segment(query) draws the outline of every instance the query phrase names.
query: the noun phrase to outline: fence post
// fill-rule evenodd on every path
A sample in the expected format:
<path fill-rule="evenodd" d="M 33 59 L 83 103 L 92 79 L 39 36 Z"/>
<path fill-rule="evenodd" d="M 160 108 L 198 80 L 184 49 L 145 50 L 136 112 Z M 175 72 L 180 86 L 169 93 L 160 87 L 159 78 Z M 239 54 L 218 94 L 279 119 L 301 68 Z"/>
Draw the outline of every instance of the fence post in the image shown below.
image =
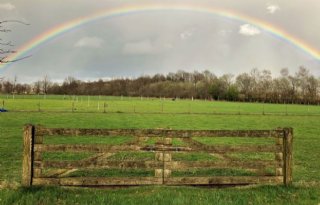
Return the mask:
<path fill-rule="evenodd" d="M 22 177 L 22 186 L 27 187 L 31 186 L 32 184 L 32 169 L 33 153 L 33 149 L 34 141 L 33 143 L 34 135 L 34 126 L 29 124 L 24 126 L 23 139 L 23 158 Z"/>
<path fill-rule="evenodd" d="M 34 127 L 33 136 L 33 145 L 38 144 L 43 144 L 43 135 L 38 132 L 37 130 L 42 127 L 41 125 L 37 125 Z M 42 168 L 33 168 L 33 172 L 32 176 L 35 178 L 41 177 L 42 172 Z M 33 157 L 32 161 L 42 161 L 42 156 L 41 152 L 33 152 Z"/>
<path fill-rule="evenodd" d="M 283 165 L 284 167 L 283 161 L 284 163 L 283 156 L 283 150 L 284 144 L 283 146 L 284 138 L 284 132 L 283 128 L 277 128 L 276 130 L 280 131 L 283 135 L 281 137 L 277 137 L 275 138 L 275 142 L 276 146 L 280 146 L 282 149 L 281 151 L 277 152 L 275 152 L 275 160 L 277 163 L 277 165 L 275 167 L 275 175 L 278 176 L 283 176 L 284 170 Z M 281 167 L 278 166 L 278 164 L 281 164 Z"/>
<path fill-rule="evenodd" d="M 293 133 L 293 129 L 291 128 L 285 128 L 284 130 L 283 147 L 284 165 L 283 169 L 284 179 L 284 184 L 286 185 L 290 185 L 292 182 L 292 168 L 293 164 L 292 161 L 292 157 Z"/>
<path fill-rule="evenodd" d="M 161 110 L 162 114 L 164 111 L 164 105 L 162 101 Z"/>

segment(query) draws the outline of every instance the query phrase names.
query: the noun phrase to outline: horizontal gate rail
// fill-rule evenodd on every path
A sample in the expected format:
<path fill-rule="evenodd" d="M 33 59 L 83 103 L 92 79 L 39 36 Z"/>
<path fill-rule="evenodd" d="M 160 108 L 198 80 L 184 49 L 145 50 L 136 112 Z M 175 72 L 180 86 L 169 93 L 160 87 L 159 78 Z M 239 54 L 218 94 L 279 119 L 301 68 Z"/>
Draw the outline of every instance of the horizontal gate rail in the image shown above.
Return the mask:
<path fill-rule="evenodd" d="M 283 184 L 288 185 L 292 183 L 292 150 L 293 128 L 279 128 L 272 130 L 182 130 L 160 129 L 90 129 L 68 128 L 48 128 L 38 125 L 25 125 L 23 136 L 24 140 L 22 186 L 42 185 L 85 186 L 150 185 L 155 184 L 178 185 L 234 185 L 257 184 Z M 120 144 L 84 144 L 59 144 L 59 138 L 66 140 L 73 136 L 101 139 L 107 137 L 130 137 L 134 140 Z M 210 139 L 228 137 L 225 139 L 238 138 L 245 141 L 248 137 L 249 144 L 207 144 L 202 139 Z M 80 159 L 63 160 L 59 159 L 47 159 L 43 156 L 52 154 L 56 157 L 58 153 L 69 154 L 86 154 L 91 155 Z M 262 154 L 274 156 L 272 160 L 259 157 L 254 159 L 246 158 L 237 158 L 238 155 L 253 155 Z M 262 144 L 256 144 L 249 141 L 254 140 L 268 140 L 272 143 Z M 201 160 L 197 158 L 191 160 L 194 154 L 201 154 L 208 157 Z M 49 144 L 44 141 L 54 138 L 58 144 Z M 128 175 L 122 176 L 114 176 L 122 172 Z M 142 158 L 134 158 L 134 156 L 141 154 Z M 124 157 L 118 157 L 124 153 L 129 153 Z M 179 154 L 187 158 L 179 158 Z M 102 173 L 103 177 L 96 173 Z"/>
<path fill-rule="evenodd" d="M 62 145 L 59 144 L 55 145 L 34 145 L 34 151 L 39 152 L 55 152 L 59 151 L 64 152 L 105 152 L 110 151 L 108 152 L 117 151 L 160 151 L 175 152 L 179 151 L 190 152 L 205 151 L 209 151 L 218 153 L 233 152 L 279 152 L 283 149 L 281 146 L 271 145 L 268 146 L 264 145 L 244 145 L 240 147 L 238 146 L 228 146 L 224 145 L 207 146 L 202 148 L 180 147 L 158 146 L 160 147 L 154 146 L 147 146 L 143 147 L 132 145 L 121 145 L 117 146 L 103 145 Z"/>
<path fill-rule="evenodd" d="M 283 130 L 275 129 L 277 130 L 183 130 L 149 129 L 93 129 L 63 128 L 50 128 L 38 127 L 36 133 L 38 135 L 43 135 L 52 136 L 56 135 L 67 136 L 81 136 L 85 135 L 90 136 L 102 136 L 106 137 L 111 136 L 142 136 L 155 137 L 164 136 L 167 138 L 173 138 L 196 137 L 257 137 L 282 137 L 283 133 Z"/>

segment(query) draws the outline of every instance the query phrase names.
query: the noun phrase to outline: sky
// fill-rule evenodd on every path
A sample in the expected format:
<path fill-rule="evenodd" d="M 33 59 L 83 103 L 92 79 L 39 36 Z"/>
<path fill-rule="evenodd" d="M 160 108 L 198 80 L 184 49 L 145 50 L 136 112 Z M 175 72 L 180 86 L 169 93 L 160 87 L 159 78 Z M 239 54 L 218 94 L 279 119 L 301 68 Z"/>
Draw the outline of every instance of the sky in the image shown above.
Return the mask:
<path fill-rule="evenodd" d="M 236 20 L 213 14 L 200 12 L 171 10 L 164 9 L 155 11 L 134 12 L 101 19 L 84 24 L 61 34 L 23 53 L 22 57 L 31 55 L 23 60 L 0 67 L 0 76 L 10 80 L 17 76 L 19 82 L 32 82 L 40 79 L 47 75 L 53 81 L 60 82 L 68 76 L 83 80 L 111 79 L 121 77 L 134 77 L 159 73 L 165 74 L 179 70 L 192 71 L 198 71 L 209 70 L 218 76 L 227 73 L 237 74 L 247 72 L 254 68 L 271 70 L 276 77 L 282 68 L 288 68 L 293 75 L 300 66 L 306 66 L 315 76 L 320 76 L 320 60 L 289 42 L 249 22 Z M 231 13 L 241 14 L 267 23 L 282 30 L 313 48 L 316 52 L 320 52 L 320 5 L 318 0 L 223 0 L 146 0 L 67 0 L 0 0 L 0 20 L 19 20 L 30 24 L 9 23 L 5 24 L 11 33 L 0 33 L 0 39 L 13 42 L 16 52 L 23 52 L 19 49 L 38 36 L 57 26 L 81 17 L 89 16 L 103 10 L 110 10 L 129 6 L 137 8 L 147 5 L 157 4 L 165 7 L 173 4 L 184 6 L 195 6 L 220 10 L 226 10 Z"/>

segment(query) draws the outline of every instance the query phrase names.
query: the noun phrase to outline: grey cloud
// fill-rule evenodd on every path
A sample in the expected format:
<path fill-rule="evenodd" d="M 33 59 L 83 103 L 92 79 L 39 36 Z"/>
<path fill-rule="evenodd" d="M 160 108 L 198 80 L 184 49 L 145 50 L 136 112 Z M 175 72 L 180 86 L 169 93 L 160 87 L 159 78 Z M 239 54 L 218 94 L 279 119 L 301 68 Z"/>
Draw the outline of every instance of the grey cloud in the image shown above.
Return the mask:
<path fill-rule="evenodd" d="M 0 3 L 0 10 L 6 10 L 10 11 L 15 9 L 16 7 L 11 3 Z"/>
<path fill-rule="evenodd" d="M 27 53 L 32 54 L 31 58 L 12 64 L 4 70 L 0 70 L 0 76 L 11 78 L 16 74 L 21 81 L 35 80 L 47 74 L 53 79 L 58 81 L 69 75 L 84 79 L 105 78 L 120 76 L 136 76 L 144 74 L 164 73 L 184 69 L 189 71 L 209 69 L 217 74 L 228 73 L 238 73 L 247 71 L 254 67 L 271 70 L 276 75 L 282 67 L 288 67 L 292 72 L 301 65 L 306 65 L 313 73 L 320 73 L 320 62 L 301 50 L 267 32 L 260 30 L 260 33 L 252 38 L 239 34 L 239 30 L 245 24 L 243 33 L 253 35 L 259 32 L 247 22 L 233 20 L 219 16 L 205 13 L 176 11 L 158 11 L 156 12 L 140 12 L 103 19 L 85 25 L 59 36 Z M 255 0 L 227 0 L 223 1 L 201 0 L 156 0 L 155 3 L 162 4 L 179 3 L 185 5 L 190 3 L 207 7 L 222 8 L 265 21 L 293 35 L 319 50 L 320 21 L 314 20 L 320 18 L 320 4 L 315 0 L 295 1 L 279 0 L 275 3 Z M 9 34 L 1 34 L 0 38 L 13 41 L 16 49 L 40 34 L 64 22 L 94 13 L 102 9 L 112 8 L 125 5 L 141 5 L 151 2 L 146 0 L 132 1 L 124 1 L 112 0 L 108 1 L 94 0 L 89 2 L 85 0 L 69 1 L 31 0 L 25 1 L 13 0 L 9 2 L 17 8 L 13 10 L 0 12 L 0 19 L 8 18 L 13 19 L 25 19 L 32 25 L 26 26 L 10 24 L 9 28 L 13 31 Z M 280 5 L 282 9 L 274 15 L 267 13 L 267 6 Z M 92 49 L 82 49 L 74 46 L 86 46 L 93 45 Z M 98 39 L 82 39 L 86 37 Z"/>
<path fill-rule="evenodd" d="M 142 41 L 126 43 L 124 46 L 123 51 L 124 55 L 125 54 L 141 55 L 146 54 L 146 55 L 151 54 L 157 51 L 157 48 L 149 41 L 151 40 L 144 40 Z"/>

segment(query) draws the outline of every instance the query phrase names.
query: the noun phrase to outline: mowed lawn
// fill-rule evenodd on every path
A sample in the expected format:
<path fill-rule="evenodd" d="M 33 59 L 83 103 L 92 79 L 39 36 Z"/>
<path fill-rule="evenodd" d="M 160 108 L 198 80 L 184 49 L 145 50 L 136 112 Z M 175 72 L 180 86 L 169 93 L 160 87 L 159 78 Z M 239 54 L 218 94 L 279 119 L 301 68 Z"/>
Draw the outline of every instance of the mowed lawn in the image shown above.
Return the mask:
<path fill-rule="evenodd" d="M 282 115 L 286 106 L 282 104 L 278 105 L 267 104 L 273 112 L 277 112 L 281 115 L 261 115 L 262 104 L 213 102 L 180 100 L 176 101 L 165 101 L 165 108 L 172 110 L 164 114 L 160 113 L 151 113 L 152 109 L 156 107 L 161 111 L 161 100 L 151 100 L 111 98 L 115 105 L 122 105 L 128 109 L 116 110 L 112 113 L 103 113 L 101 107 L 97 108 L 97 103 L 104 104 L 97 99 L 89 102 L 95 106 L 94 112 L 90 113 L 70 112 L 72 108 L 67 112 L 16 112 L 0 113 L 0 179 L 3 185 L 17 185 L 21 181 L 22 137 L 22 128 L 25 123 L 41 124 L 49 127 L 96 128 L 160 128 L 183 129 L 273 129 L 277 127 L 294 127 L 294 159 L 293 186 L 287 187 L 281 186 L 265 186 L 216 189 L 218 188 L 149 186 L 125 188 L 103 189 L 43 187 L 36 187 L 27 189 L 19 188 L 5 188 L 0 190 L 0 204 L 143 204 L 284 204 L 320 204 L 320 145 L 319 140 L 320 136 L 320 115 L 308 116 L 308 112 L 315 112 L 320 109 L 318 106 L 288 105 L 288 110 L 298 115 Z M 24 110 L 33 110 L 29 108 L 39 99 L 12 99 L 6 101 L 10 111 L 9 102 L 14 102 L 17 109 Z M 207 111 L 219 106 L 219 112 L 228 114 L 228 109 L 235 108 L 231 111 L 237 113 L 240 105 L 243 113 L 235 115 L 193 114 L 191 113 L 207 113 Z M 62 100 L 47 98 L 40 102 L 46 102 L 48 106 L 59 107 Z M 149 113 L 136 113 L 130 111 L 134 107 L 142 112 L 151 110 Z M 244 115 L 245 110 L 249 112 L 261 114 L 258 115 Z M 72 104 L 72 100 L 65 100 L 66 108 Z M 193 110 L 188 114 L 189 105 Z"/>

